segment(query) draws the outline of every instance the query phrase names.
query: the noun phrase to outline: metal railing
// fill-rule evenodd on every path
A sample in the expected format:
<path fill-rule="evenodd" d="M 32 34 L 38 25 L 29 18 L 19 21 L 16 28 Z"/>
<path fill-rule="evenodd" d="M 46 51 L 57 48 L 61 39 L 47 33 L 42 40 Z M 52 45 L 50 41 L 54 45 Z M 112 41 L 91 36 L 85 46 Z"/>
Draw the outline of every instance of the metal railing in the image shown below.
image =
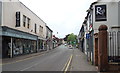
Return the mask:
<path fill-rule="evenodd" d="M 109 32 L 108 37 L 108 61 L 111 62 L 120 62 L 120 31 L 112 31 L 114 32 Z"/>

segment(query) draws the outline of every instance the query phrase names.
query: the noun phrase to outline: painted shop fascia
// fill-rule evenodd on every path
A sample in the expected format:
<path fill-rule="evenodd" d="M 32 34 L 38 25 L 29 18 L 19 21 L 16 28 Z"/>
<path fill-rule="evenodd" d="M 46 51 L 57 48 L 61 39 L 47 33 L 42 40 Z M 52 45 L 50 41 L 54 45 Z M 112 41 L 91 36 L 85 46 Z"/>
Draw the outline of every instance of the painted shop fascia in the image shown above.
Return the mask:
<path fill-rule="evenodd" d="M 37 40 L 38 37 L 35 35 L 21 31 L 7 27 L 8 26 L 2 26 L 2 29 L 1 27 L 2 31 L 1 29 L 0 32 L 2 32 L 2 34 L 0 34 L 1 36 L 5 36 L 18 38 L 32 40 Z"/>

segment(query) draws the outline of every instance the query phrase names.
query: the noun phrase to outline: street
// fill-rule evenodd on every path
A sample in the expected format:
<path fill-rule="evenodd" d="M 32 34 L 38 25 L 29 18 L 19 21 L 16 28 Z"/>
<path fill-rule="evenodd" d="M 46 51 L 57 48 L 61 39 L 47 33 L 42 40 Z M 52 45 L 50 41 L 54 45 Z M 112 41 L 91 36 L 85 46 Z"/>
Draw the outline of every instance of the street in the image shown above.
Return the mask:
<path fill-rule="evenodd" d="M 63 45 L 62 45 L 58 47 L 52 50 L 51 50 L 48 52 L 42 53 L 44 54 L 34 55 L 33 56 L 23 59 L 22 59 L 15 61 L 11 61 L 10 63 L 8 59 L 8 63 L 6 63 L 4 62 L 2 67 L 2 71 L 62 71 L 60 72 L 65 71 L 82 71 L 95 72 L 98 70 L 94 67 L 96 66 L 93 66 L 89 63 L 88 63 L 86 59 L 87 59 L 85 54 L 80 51 L 79 49 L 75 48 L 72 49 L 67 46 Z M 13 58 L 13 60 L 17 60 L 15 59 Z"/>
<path fill-rule="evenodd" d="M 69 47 L 65 47 L 63 44 L 62 46 L 60 46 L 53 50 L 48 53 L 47 53 L 40 55 L 36 56 L 38 57 L 34 57 L 30 59 L 28 59 L 18 62 L 6 64 L 4 64 L 2 68 L 4 72 L 5 71 L 62 71 L 64 67 L 72 53 L 73 50 L 68 48 Z"/>
<path fill-rule="evenodd" d="M 0 71 L 6 73 L 11 72 L 11 73 L 15 72 L 19 73 L 20 72 L 50 72 L 54 73 L 54 71 L 57 72 L 72 73 L 76 72 L 81 73 L 95 73 L 97 72 L 120 73 L 120 20 L 119 22 L 120 16 L 120 0 L 36 0 L 38 1 L 30 0 L 0 0 Z"/>

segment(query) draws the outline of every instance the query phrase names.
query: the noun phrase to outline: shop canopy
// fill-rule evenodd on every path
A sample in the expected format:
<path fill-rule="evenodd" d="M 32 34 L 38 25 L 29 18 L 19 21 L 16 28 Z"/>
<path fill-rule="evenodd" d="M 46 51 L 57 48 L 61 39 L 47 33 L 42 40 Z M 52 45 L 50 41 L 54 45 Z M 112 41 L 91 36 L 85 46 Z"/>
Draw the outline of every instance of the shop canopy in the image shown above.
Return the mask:
<path fill-rule="evenodd" d="M 28 39 L 33 40 L 37 40 L 38 37 L 35 35 L 25 32 L 17 30 L 4 26 L 0 27 L 0 35 L 2 36 L 6 36 L 18 38 Z"/>

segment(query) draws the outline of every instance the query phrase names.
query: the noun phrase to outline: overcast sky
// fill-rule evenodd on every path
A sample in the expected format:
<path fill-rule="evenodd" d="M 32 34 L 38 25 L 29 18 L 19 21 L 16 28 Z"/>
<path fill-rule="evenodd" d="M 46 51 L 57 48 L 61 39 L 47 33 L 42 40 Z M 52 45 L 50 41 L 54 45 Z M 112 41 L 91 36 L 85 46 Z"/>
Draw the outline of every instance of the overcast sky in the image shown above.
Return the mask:
<path fill-rule="evenodd" d="M 23 3 L 29 8 L 36 14 L 45 22 L 46 22 L 49 27 L 53 30 L 53 35 L 55 34 L 56 36 L 61 38 L 66 37 L 64 36 L 70 33 L 73 33 L 77 35 L 78 35 L 80 29 L 86 15 L 87 14 L 86 11 L 90 6 L 91 3 L 97 0 L 18 0 L 21 1 Z M 58 35 L 57 33 L 58 31 Z"/>

